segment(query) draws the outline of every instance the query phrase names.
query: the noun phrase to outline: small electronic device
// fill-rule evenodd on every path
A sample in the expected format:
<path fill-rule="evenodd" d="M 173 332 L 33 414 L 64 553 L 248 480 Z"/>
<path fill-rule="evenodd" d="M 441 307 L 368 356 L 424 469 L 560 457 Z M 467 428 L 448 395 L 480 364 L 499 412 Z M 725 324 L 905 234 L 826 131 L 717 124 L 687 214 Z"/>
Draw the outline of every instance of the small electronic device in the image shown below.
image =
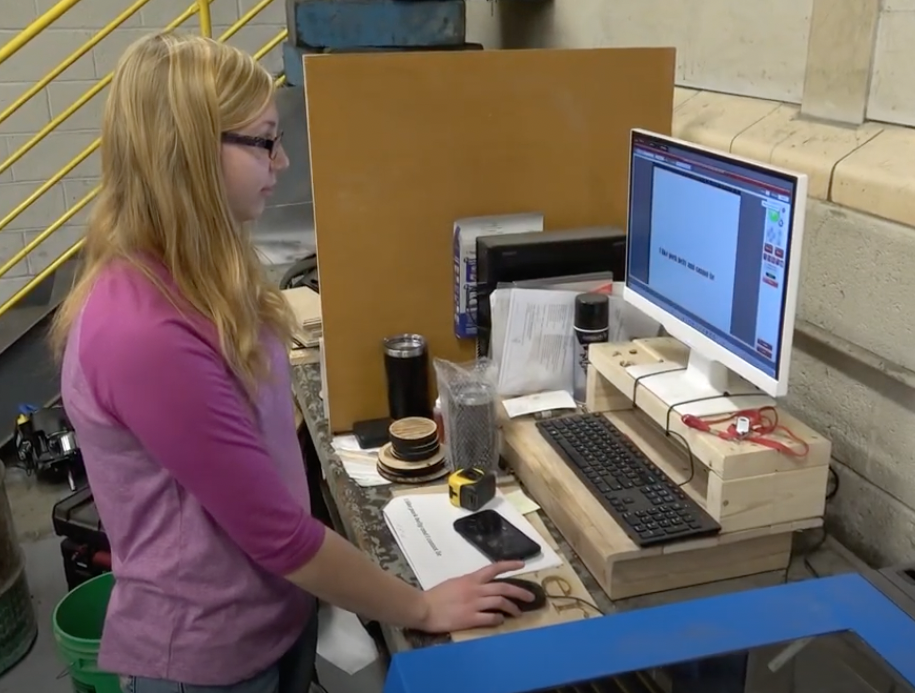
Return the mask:
<path fill-rule="evenodd" d="M 645 547 L 684 539 L 717 534 L 721 526 L 681 489 L 674 481 L 643 455 L 634 443 L 601 414 L 578 414 L 536 423 L 539 431 L 590 491 L 638 546 Z"/>
<path fill-rule="evenodd" d="M 476 256 L 477 284 L 477 351 L 480 356 L 488 355 L 491 325 L 489 295 L 501 284 L 522 281 L 610 272 L 618 282 L 625 277 L 626 235 L 622 229 L 611 227 L 590 227 L 586 228 L 501 235 L 480 236 L 477 240 Z"/>
<path fill-rule="evenodd" d="M 648 388 L 666 404 L 693 402 L 676 413 L 707 414 L 773 404 L 757 396 L 782 397 L 787 393 L 797 299 L 808 180 L 806 176 L 639 129 L 631 132 L 627 264 L 624 300 L 662 324 L 666 331 L 691 349 L 687 369 L 670 370 L 670 364 L 661 364 L 649 379 L 643 370 L 640 387 Z M 729 402 L 716 412 L 695 403 L 744 395 L 758 398 L 738 407 Z"/>
<path fill-rule="evenodd" d="M 504 561 L 524 561 L 540 554 L 541 548 L 539 544 L 513 525 L 495 510 L 488 509 L 457 519 L 453 524 L 455 531 L 493 562 Z"/>
<path fill-rule="evenodd" d="M 449 476 L 448 489 L 450 502 L 456 506 L 474 512 L 478 511 L 495 497 L 497 488 L 496 477 L 494 473 L 477 468 L 459 469 Z"/>
<path fill-rule="evenodd" d="M 505 577 L 507 578 L 497 578 L 491 582 L 494 582 L 510 584 L 533 594 L 533 601 L 523 601 L 519 599 L 508 598 L 523 613 L 527 613 L 539 610 L 546 606 L 547 600 L 547 596 L 543 587 L 536 582 L 519 578 Z M 496 611 L 496 613 L 501 613 L 501 611 Z"/>
<path fill-rule="evenodd" d="M 392 419 L 386 418 L 358 421 L 353 424 L 353 433 L 361 449 L 365 450 L 378 448 L 389 442 L 389 427 Z"/>
<path fill-rule="evenodd" d="M 76 491 L 79 483 L 84 482 L 85 474 L 83 460 L 74 429 L 62 405 L 39 408 L 28 405 L 21 405 L 14 429 L 14 442 L 19 465 L 29 473 L 34 473 L 41 479 L 54 483 L 66 479 L 71 491 Z"/>

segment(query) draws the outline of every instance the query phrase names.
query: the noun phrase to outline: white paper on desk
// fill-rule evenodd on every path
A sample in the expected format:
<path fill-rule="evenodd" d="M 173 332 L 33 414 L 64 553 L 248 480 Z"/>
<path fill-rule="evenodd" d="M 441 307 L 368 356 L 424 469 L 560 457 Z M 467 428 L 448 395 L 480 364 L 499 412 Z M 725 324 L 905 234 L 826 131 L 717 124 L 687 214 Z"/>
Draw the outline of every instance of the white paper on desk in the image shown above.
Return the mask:
<path fill-rule="evenodd" d="M 320 361 L 321 389 L 319 393 L 322 399 L 323 405 L 323 410 L 325 419 L 330 419 L 330 414 L 329 405 L 326 361 L 325 356 L 324 340 L 323 336 L 319 339 Z"/>
<path fill-rule="evenodd" d="M 497 366 L 501 361 L 504 343 L 512 290 L 511 288 L 498 288 L 490 294 L 490 354 L 488 355 Z"/>
<path fill-rule="evenodd" d="M 374 642 L 356 615 L 333 605 L 322 604 L 319 611 L 317 650 L 317 655 L 351 676 L 370 665 L 380 657 Z"/>
<path fill-rule="evenodd" d="M 337 452 L 346 452 L 363 454 L 369 456 L 374 456 L 376 460 L 379 448 L 362 448 L 359 443 L 355 435 L 351 434 L 336 435 L 332 441 L 332 445 Z"/>
<path fill-rule="evenodd" d="M 380 475 L 375 464 L 368 464 L 364 461 L 347 459 L 345 456 L 340 456 L 341 462 L 348 477 L 361 487 L 370 487 L 381 486 L 390 484 L 390 482 Z"/>
<path fill-rule="evenodd" d="M 458 577 L 490 565 L 491 561 L 458 534 L 453 527 L 454 521 L 471 513 L 451 505 L 446 492 L 396 496 L 384 509 L 385 520 L 422 587 L 429 589 L 447 580 Z M 523 568 L 505 575 L 516 575 L 560 566 L 562 561 L 531 523 L 500 493 L 485 508 L 497 511 L 509 522 L 541 546 L 541 554 L 527 561 Z"/>
<path fill-rule="evenodd" d="M 369 487 L 387 485 L 391 483 L 377 472 L 377 459 L 378 449 L 364 449 L 360 447 L 357 438 L 352 434 L 336 435 L 332 441 L 332 445 L 348 476 L 358 485 L 362 487 Z"/>
<path fill-rule="evenodd" d="M 520 489 L 515 489 L 504 494 L 507 501 L 517 510 L 524 515 L 540 510 L 540 506 L 528 496 Z"/>
<path fill-rule="evenodd" d="M 509 308 L 505 322 L 503 344 L 498 364 L 499 368 L 499 394 L 505 397 L 519 396 L 542 391 L 563 390 L 572 391 L 574 352 L 574 303 L 577 292 L 514 288 L 510 290 Z"/>
<path fill-rule="evenodd" d="M 546 411 L 576 409 L 577 405 L 569 392 L 563 390 L 548 392 L 544 392 L 502 400 L 502 404 L 509 418 L 515 418 L 519 416 L 528 415 Z"/>

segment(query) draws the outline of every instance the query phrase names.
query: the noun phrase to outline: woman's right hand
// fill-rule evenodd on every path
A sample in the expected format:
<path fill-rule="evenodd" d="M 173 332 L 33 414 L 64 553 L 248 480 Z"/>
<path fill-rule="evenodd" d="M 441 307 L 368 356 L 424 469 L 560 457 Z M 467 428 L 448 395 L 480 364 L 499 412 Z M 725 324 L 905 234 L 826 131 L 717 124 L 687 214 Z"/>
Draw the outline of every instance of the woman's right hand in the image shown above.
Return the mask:
<path fill-rule="evenodd" d="M 472 628 L 497 626 L 504 621 L 505 615 L 517 617 L 521 613 L 511 599 L 529 602 L 534 598 L 531 593 L 514 585 L 492 581 L 502 574 L 521 569 L 524 562 L 502 562 L 487 566 L 473 573 L 446 581 L 424 593 L 425 615 L 417 629 L 432 633 L 449 633 Z"/>

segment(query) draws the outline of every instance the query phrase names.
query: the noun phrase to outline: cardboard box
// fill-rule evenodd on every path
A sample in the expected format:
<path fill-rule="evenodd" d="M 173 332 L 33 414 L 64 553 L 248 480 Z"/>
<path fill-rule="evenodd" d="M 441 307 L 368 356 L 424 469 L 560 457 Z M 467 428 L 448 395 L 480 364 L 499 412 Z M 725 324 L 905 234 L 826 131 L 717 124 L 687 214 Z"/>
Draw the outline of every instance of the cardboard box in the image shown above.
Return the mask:
<path fill-rule="evenodd" d="M 542 213 L 528 213 L 466 218 L 457 220 L 454 224 L 453 235 L 454 270 L 454 334 L 459 338 L 471 338 L 477 336 L 476 313 L 477 300 L 476 291 L 477 286 L 476 269 L 476 239 L 482 236 L 543 231 L 544 218 Z"/>

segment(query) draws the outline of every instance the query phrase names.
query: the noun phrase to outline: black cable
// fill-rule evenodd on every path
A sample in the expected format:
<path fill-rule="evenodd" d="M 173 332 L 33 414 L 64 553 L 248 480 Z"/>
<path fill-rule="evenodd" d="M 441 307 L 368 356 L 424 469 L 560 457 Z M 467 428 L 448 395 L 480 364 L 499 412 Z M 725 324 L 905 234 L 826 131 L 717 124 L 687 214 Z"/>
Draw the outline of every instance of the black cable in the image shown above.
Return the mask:
<path fill-rule="evenodd" d="M 832 480 L 833 484 L 831 489 L 828 489 L 825 500 L 828 502 L 834 498 L 838 492 L 840 484 L 839 477 L 835 470 L 830 466 L 828 469 L 828 475 Z"/>
<path fill-rule="evenodd" d="M 824 526 L 820 528 L 822 532 L 820 538 L 803 552 L 803 566 L 816 578 L 821 577 L 820 573 L 813 567 L 810 561 L 811 556 L 822 548 L 828 539 L 828 532 Z"/>
<path fill-rule="evenodd" d="M 637 402 L 637 393 L 639 385 L 646 379 L 674 372 L 683 371 L 688 370 L 685 366 L 659 372 L 646 373 L 634 378 L 631 400 L 633 404 L 633 408 L 638 409 Z"/>
<path fill-rule="evenodd" d="M 689 402 L 683 402 L 672 405 L 668 408 L 664 433 L 669 439 L 673 434 L 680 440 L 687 453 L 689 462 L 689 474 L 686 480 L 678 484 L 679 487 L 683 487 L 692 481 L 695 475 L 695 459 L 688 441 L 683 435 L 670 429 L 670 416 L 675 407 Z M 650 377 L 678 371 L 683 371 L 687 369 L 686 367 L 681 367 L 661 372 L 644 374 L 634 379 L 633 391 L 632 398 L 633 408 L 638 409 L 636 398 L 638 387 L 643 379 Z"/>
<path fill-rule="evenodd" d="M 764 393 L 758 391 L 753 393 L 737 394 L 724 393 L 719 395 L 713 395 L 679 402 L 668 406 L 665 424 L 665 433 L 666 437 L 676 436 L 681 442 L 687 453 L 689 459 L 690 469 L 688 478 L 678 485 L 684 486 L 691 482 L 695 474 L 695 459 L 688 441 L 683 435 L 670 429 L 671 417 L 676 408 L 684 405 L 730 397 L 768 396 Z M 828 538 L 828 532 L 823 525 L 821 537 L 803 552 L 803 565 L 815 577 L 821 576 L 813 567 L 810 561 L 810 557 L 824 546 Z M 632 398 L 633 408 L 638 409 L 636 398 L 638 387 L 642 380 L 647 378 L 665 373 L 686 370 L 685 367 L 667 371 L 644 374 L 634 379 Z M 832 480 L 832 487 L 827 490 L 826 501 L 830 501 L 837 495 L 840 484 L 840 478 L 833 468 L 829 466 L 828 471 L 829 476 Z"/>
<path fill-rule="evenodd" d="M 820 528 L 821 534 L 818 540 L 814 542 L 802 552 L 802 557 L 803 564 L 806 569 L 813 577 L 818 578 L 822 576 L 813 566 L 810 559 L 817 552 L 824 547 L 829 535 L 825 525 Z M 828 470 L 829 477 L 832 481 L 832 487 L 827 490 L 826 499 L 827 503 L 837 496 L 840 484 L 840 478 L 834 469 L 830 466 Z"/>
<path fill-rule="evenodd" d="M 605 614 L 596 605 L 585 599 L 570 595 L 557 595 L 546 593 L 547 599 L 551 601 L 556 600 L 566 600 L 574 602 L 587 607 L 599 615 L 603 616 Z"/>

